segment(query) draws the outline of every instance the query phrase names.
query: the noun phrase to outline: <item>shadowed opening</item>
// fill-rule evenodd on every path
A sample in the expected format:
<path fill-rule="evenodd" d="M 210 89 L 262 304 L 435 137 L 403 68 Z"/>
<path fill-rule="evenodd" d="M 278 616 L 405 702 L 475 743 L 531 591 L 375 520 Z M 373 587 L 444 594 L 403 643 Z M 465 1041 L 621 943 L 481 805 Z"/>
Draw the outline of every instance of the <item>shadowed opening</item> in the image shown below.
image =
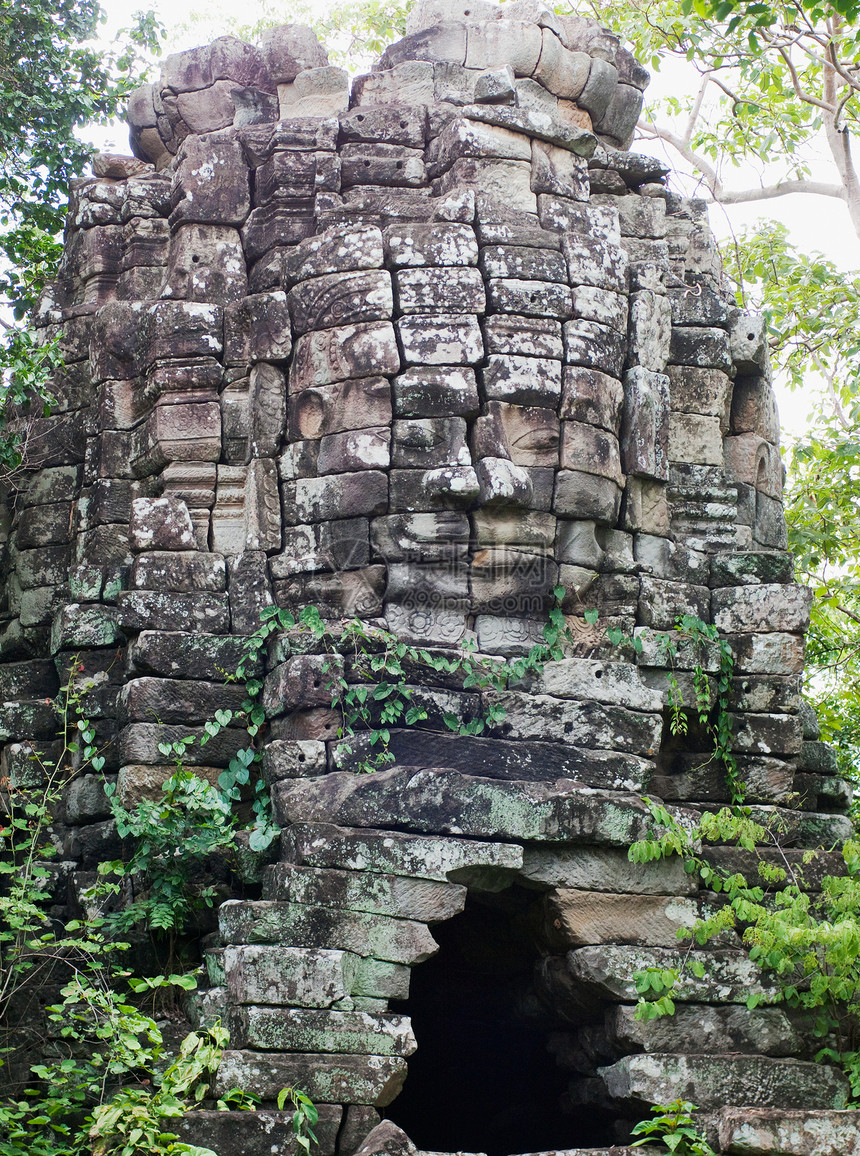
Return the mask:
<path fill-rule="evenodd" d="M 385 1113 L 422 1149 L 437 1152 L 480 1152 L 500 1156 L 611 1143 L 612 1120 L 586 1097 L 591 1083 L 558 1066 L 554 1053 L 561 1032 L 566 1038 L 574 1026 L 556 1013 L 540 979 L 541 896 L 516 886 L 498 894 L 469 895 L 464 913 L 432 930 L 441 950 L 435 957 L 413 970 L 409 998 L 391 1007 L 411 1017 L 419 1049 L 408 1061 L 409 1072 L 403 1091 Z M 594 1015 L 602 1020 L 602 1009 L 594 1008 Z"/>

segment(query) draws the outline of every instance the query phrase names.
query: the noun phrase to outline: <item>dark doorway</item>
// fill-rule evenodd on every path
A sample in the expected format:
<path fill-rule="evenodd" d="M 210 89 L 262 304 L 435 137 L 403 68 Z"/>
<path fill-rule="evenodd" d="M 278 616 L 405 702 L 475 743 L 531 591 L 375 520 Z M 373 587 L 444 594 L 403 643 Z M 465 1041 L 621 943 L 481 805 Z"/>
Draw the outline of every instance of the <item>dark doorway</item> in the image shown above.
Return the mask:
<path fill-rule="evenodd" d="M 534 892 L 513 888 L 498 895 L 469 897 L 464 913 L 432 929 L 441 949 L 433 959 L 413 969 L 409 999 L 391 1007 L 411 1017 L 419 1049 L 409 1060 L 409 1072 L 404 1089 L 386 1113 L 421 1149 L 439 1152 L 481 1152 L 496 1156 L 590 1146 L 610 1142 L 611 1122 L 594 1105 L 573 1107 L 569 1096 L 571 1072 L 559 1068 L 547 1045 L 552 1032 L 571 1029 L 538 999 L 534 981 L 539 952 L 535 931 L 539 928 L 540 898 Z"/>

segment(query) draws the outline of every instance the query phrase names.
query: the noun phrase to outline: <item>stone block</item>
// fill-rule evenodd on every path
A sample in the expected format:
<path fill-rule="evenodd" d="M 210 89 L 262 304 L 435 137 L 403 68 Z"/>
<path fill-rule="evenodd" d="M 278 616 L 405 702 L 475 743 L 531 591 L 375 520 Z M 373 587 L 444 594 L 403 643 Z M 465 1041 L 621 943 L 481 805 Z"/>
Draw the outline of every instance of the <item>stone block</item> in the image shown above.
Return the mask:
<path fill-rule="evenodd" d="M 701 369 L 689 366 L 668 366 L 665 371 L 669 378 L 671 406 L 673 410 L 685 413 L 700 414 L 719 418 L 724 430 L 727 422 L 727 409 L 732 398 L 731 379 L 723 372 L 716 370 Z M 739 387 L 736 382 L 734 391 Z"/>
<path fill-rule="evenodd" d="M 488 158 L 519 162 L 531 162 L 531 147 L 528 138 L 507 128 L 458 117 L 448 123 L 428 149 L 428 161 L 432 176 L 448 170 L 459 158 Z"/>
<path fill-rule="evenodd" d="M 392 415 L 390 386 L 385 378 L 376 378 L 349 381 L 303 390 L 289 399 L 289 432 L 291 439 L 314 439 L 348 430 L 357 430 L 390 424 Z"/>
<path fill-rule="evenodd" d="M 469 24 L 468 29 L 468 46 L 464 62 L 466 67 L 484 70 L 511 67 L 516 76 L 529 77 L 534 71 L 541 55 L 542 45 L 541 30 L 534 24 L 504 18 L 477 24 Z"/>
<path fill-rule="evenodd" d="M 260 50 L 265 60 L 269 75 L 274 85 L 292 82 L 299 74 L 307 69 L 323 67 L 328 64 L 327 52 L 319 42 L 312 28 L 302 24 L 285 24 L 265 29 L 260 39 Z"/>
<path fill-rule="evenodd" d="M 390 225 L 385 231 L 385 248 L 392 265 L 398 268 L 433 266 L 474 266 L 478 260 L 478 248 L 473 229 L 469 225 L 453 223 L 436 223 L 429 225 L 405 223 Z"/>
<path fill-rule="evenodd" d="M 548 898 L 546 916 L 556 935 L 568 948 L 606 943 L 654 946 L 671 946 L 676 943 L 679 931 L 692 928 L 699 919 L 699 906 L 695 899 L 660 895 L 633 895 L 561 888 L 552 892 Z"/>
<path fill-rule="evenodd" d="M 533 140 L 531 147 L 532 172 L 531 177 L 531 188 L 537 194 L 546 194 L 569 198 L 576 201 L 587 201 L 589 193 L 588 170 L 587 161 L 564 148 L 539 140 Z"/>
<path fill-rule="evenodd" d="M 404 361 L 408 365 L 473 365 L 482 359 L 484 353 L 483 340 L 477 318 L 472 315 L 455 314 L 426 317 L 410 317 L 399 320 L 396 324 L 403 350 Z M 398 366 L 386 372 L 397 372 Z"/>
<path fill-rule="evenodd" d="M 574 285 L 588 285 L 624 294 L 627 289 L 627 256 L 624 250 L 608 242 L 581 234 L 574 234 L 562 238 L 562 249 L 568 264 L 570 283 Z"/>
<path fill-rule="evenodd" d="M 463 186 L 474 188 L 477 194 L 483 195 L 493 202 L 502 204 L 520 212 L 537 213 L 537 199 L 531 188 L 531 160 L 501 159 L 491 155 L 477 157 L 465 156 L 458 158 L 440 179 L 440 193 L 446 194 Z"/>
<path fill-rule="evenodd" d="M 353 871 L 392 872 L 399 875 L 447 882 L 454 879 L 469 883 L 483 872 L 505 873 L 517 868 L 522 863 L 522 849 L 516 846 L 498 843 L 470 842 L 462 839 L 368 830 L 353 830 L 331 826 L 298 824 L 285 833 L 285 847 L 291 860 L 317 867 L 335 867 Z"/>
<path fill-rule="evenodd" d="M 198 590 L 221 591 L 226 590 L 226 566 L 222 556 L 214 554 L 203 554 L 198 552 L 154 551 L 138 554 L 132 564 L 129 578 L 130 588 L 167 591 L 189 591 Z"/>
<path fill-rule="evenodd" d="M 668 360 L 673 364 L 714 369 L 730 374 L 732 366 L 729 338 L 724 329 L 687 326 L 689 327 L 673 327 Z"/>
<path fill-rule="evenodd" d="M 524 849 L 522 870 L 518 873 L 531 883 L 561 889 L 574 888 L 581 892 L 621 892 L 634 895 L 682 896 L 698 893 L 697 882 L 684 870 L 682 861 L 676 857 L 646 864 L 631 863 L 624 849 L 583 847 L 572 845 L 551 848 L 529 847 Z"/>
<path fill-rule="evenodd" d="M 621 447 L 623 467 L 626 474 L 664 481 L 668 479 L 669 397 L 669 379 L 664 375 L 639 367 L 627 371 L 624 380 L 624 405 L 621 428 Z"/>
<path fill-rule="evenodd" d="M 525 357 L 520 355 L 490 354 L 481 373 L 483 397 L 492 402 L 512 403 L 522 406 L 557 407 L 561 396 L 562 365 L 559 361 L 542 358 Z M 523 462 L 519 464 L 549 464 L 553 463 Z"/>
<path fill-rule="evenodd" d="M 800 1035 L 786 1012 L 780 1008 L 758 1008 L 750 1010 L 742 1006 L 711 1007 L 693 1004 L 678 1006 L 673 1016 L 644 1023 L 634 1017 L 635 1008 L 619 1004 L 607 1010 L 605 1024 L 610 1040 L 625 1051 L 667 1052 L 669 1048 L 698 1053 L 742 1052 L 791 1057 L 801 1049 Z"/>
<path fill-rule="evenodd" d="M 325 743 L 315 740 L 296 740 L 276 739 L 267 744 L 263 752 L 262 767 L 263 775 L 267 783 L 271 784 L 286 778 L 303 778 L 325 773 L 327 769 Z"/>
<path fill-rule="evenodd" d="M 333 822 L 338 825 L 403 828 L 417 833 L 456 834 L 467 838 L 512 839 L 555 842 L 585 842 L 593 844 L 628 845 L 648 823 L 642 803 L 632 796 L 586 790 L 563 780 L 553 783 L 508 783 L 466 776 L 447 770 L 394 769 L 361 778 L 342 771 L 299 784 L 297 789 L 284 782 L 274 789 L 277 810 L 282 822 Z"/>
<path fill-rule="evenodd" d="M 782 1107 L 778 1109 L 768 1108 L 722 1108 L 717 1118 L 719 1145 L 722 1150 L 741 1156 L 775 1156 L 779 1153 L 790 1152 L 794 1156 L 855 1156 L 860 1150 L 860 1114 L 856 1111 Z"/>
<path fill-rule="evenodd" d="M 373 469 L 359 472 L 339 474 L 326 477 L 299 479 L 296 484 L 296 513 L 302 522 L 328 521 L 340 517 L 371 516 L 383 513 L 387 507 L 388 484 L 386 475 Z"/>
<path fill-rule="evenodd" d="M 394 514 L 374 519 L 371 525 L 371 544 L 375 555 L 389 561 L 444 561 L 461 557 L 466 554 L 470 534 L 468 517 L 452 510 L 430 513 Z"/>
<path fill-rule="evenodd" d="M 536 280 L 561 283 L 566 282 L 566 266 L 561 254 L 554 249 L 511 244 L 507 245 L 486 245 L 481 252 L 481 266 L 486 278 L 514 278 L 524 280 Z"/>
<path fill-rule="evenodd" d="M 843 1108 L 848 1099 L 848 1084 L 842 1073 L 833 1067 L 794 1060 L 734 1055 L 708 1056 L 688 1056 L 657 1053 L 652 1055 L 626 1057 L 599 1072 L 608 1092 L 614 1099 L 644 1103 L 664 1103 L 677 1087 L 684 1087 L 701 1108 L 722 1108 L 726 1101 L 760 1107 L 790 1108 L 801 1101 L 811 1109 Z"/>
<path fill-rule="evenodd" d="M 733 434 L 754 433 L 775 446 L 779 441 L 779 417 L 772 387 L 766 376 L 745 376 L 736 380 L 731 396 L 731 430 Z"/>
<path fill-rule="evenodd" d="M 335 117 L 349 109 L 349 76 L 343 69 L 325 65 L 302 70 L 292 82 L 278 84 L 277 89 L 279 103 L 280 119 L 285 120 L 307 117 Z"/>
<path fill-rule="evenodd" d="M 175 764 L 128 764 L 120 767 L 117 779 L 117 798 L 122 806 L 131 809 L 135 808 L 138 803 L 145 800 L 158 802 L 164 798 L 163 785 L 176 771 Z M 194 774 L 207 782 L 214 787 L 221 772 L 221 767 L 194 766 Z"/>
<path fill-rule="evenodd" d="M 408 1018 L 400 1015 L 349 1011 L 259 1007 L 252 1006 L 232 1011 L 230 1017 L 231 1040 L 235 1046 L 292 1052 L 350 1054 L 367 1054 L 371 1051 L 384 1056 L 409 1056 L 417 1047 Z"/>
<path fill-rule="evenodd" d="M 289 942 L 294 947 L 317 947 L 349 951 L 389 962 L 413 965 L 430 958 L 439 949 L 426 926 L 420 922 L 315 906 L 267 901 L 248 902 L 229 900 L 219 908 L 219 929 L 224 943 L 257 944 Z M 282 791 L 291 784 L 284 782 L 275 789 Z M 310 787 L 315 780 L 305 780 L 304 785 Z"/>
<path fill-rule="evenodd" d="M 433 924 L 447 920 L 462 911 L 466 894 L 465 888 L 454 884 L 407 878 L 395 875 L 277 864 L 267 869 L 264 884 L 264 893 L 267 898 L 283 902 L 301 903 L 341 910 L 358 911 Z"/>
<path fill-rule="evenodd" d="M 470 417 L 477 413 L 479 404 L 477 386 L 473 369 L 456 367 L 417 366 L 394 378 L 392 385 L 394 412 L 398 418 L 436 418 L 452 415 Z"/>
<path fill-rule="evenodd" d="M 586 52 L 573 52 L 566 48 L 556 34 L 545 27 L 542 31 L 542 47 L 539 62 L 533 73 L 535 79 L 541 83 L 548 91 L 565 100 L 575 101 L 580 97 L 588 79 L 591 60 Z"/>
<path fill-rule="evenodd" d="M 618 440 L 615 435 L 581 422 L 567 421 L 562 424 L 561 467 L 568 470 L 578 470 L 614 481 L 619 487 L 623 486 L 624 480 L 621 470 L 620 454 Z"/>
<path fill-rule="evenodd" d="M 353 226 L 334 225 L 303 241 L 290 256 L 289 274 L 292 281 L 298 283 L 310 277 L 322 277 L 336 273 L 381 268 L 384 262 L 382 231 L 375 225 L 357 223 Z"/>
<path fill-rule="evenodd" d="M 564 321 L 573 314 L 571 291 L 567 285 L 513 278 L 490 278 L 487 283 L 488 300 L 492 312 L 511 313 L 521 315 L 553 318 Z"/>
<path fill-rule="evenodd" d="M 292 394 L 313 386 L 321 386 L 343 381 L 397 373 L 400 368 L 400 359 L 394 330 L 390 322 L 371 322 L 304 334 L 296 342 L 293 360 L 289 374 L 289 389 Z"/>
<path fill-rule="evenodd" d="M 234 1086 L 253 1092 L 265 1100 L 275 1101 L 279 1092 L 285 1086 L 301 1087 L 314 1103 L 374 1104 L 381 1108 L 392 1101 L 399 1092 L 406 1077 L 406 1061 L 399 1057 L 371 1056 L 324 1056 L 295 1053 L 286 1054 L 228 1050 L 223 1053 L 215 1087 L 216 1095 L 222 1095 Z"/>
<path fill-rule="evenodd" d="M 236 716 L 240 714 L 245 695 L 244 688 L 240 686 L 201 680 L 175 680 L 144 676 L 126 682 L 118 696 L 117 709 L 121 723 L 143 721 L 156 718 L 166 724 L 181 723 L 201 723 L 214 716 L 216 711 L 225 710 Z"/>
<path fill-rule="evenodd" d="M 341 326 L 388 320 L 393 314 L 393 295 L 390 275 L 384 271 L 357 271 L 346 273 L 338 273 L 304 280 L 290 291 L 288 299 L 295 332 L 299 334 Z"/>
<path fill-rule="evenodd" d="M 487 354 L 509 354 L 562 360 L 564 354 L 561 323 L 554 319 L 525 317 L 507 314 L 498 314 L 484 318 L 483 327 Z"/>
<path fill-rule="evenodd" d="M 485 295 L 483 282 L 479 270 L 469 267 L 409 269 L 396 273 L 395 280 L 399 311 L 404 314 L 451 314 L 472 312 L 481 314 L 485 311 Z"/>
<path fill-rule="evenodd" d="M 384 566 L 370 566 L 343 573 L 301 576 L 275 583 L 275 592 L 278 605 L 297 611 L 311 604 L 315 604 L 324 618 L 362 617 L 367 619 L 381 615 L 386 573 Z M 335 737 L 334 732 L 340 720 L 331 727 L 326 723 L 326 738 Z M 302 733 L 283 737 L 320 737 L 315 730 L 313 734 L 306 735 Z"/>
<path fill-rule="evenodd" d="M 352 88 L 352 105 L 358 107 L 388 105 L 427 105 L 435 102 L 434 63 L 427 61 L 407 61 L 391 68 L 355 78 Z"/>
<path fill-rule="evenodd" d="M 340 127 L 345 141 L 370 141 L 404 146 L 417 149 L 423 148 L 426 137 L 426 111 L 425 107 L 391 107 L 356 109 L 340 117 Z"/>
<path fill-rule="evenodd" d="M 607 326 L 594 322 L 582 320 L 568 321 L 564 326 L 565 359 L 568 364 L 596 370 L 611 377 L 620 378 L 625 358 L 626 343 L 624 337 Z"/>
<path fill-rule="evenodd" d="M 355 431 L 349 431 L 327 435 L 320 440 L 317 467 L 322 474 L 331 474 L 370 469 L 386 469 L 390 464 L 390 449 L 391 431 L 388 426 L 378 426 Z"/>
<path fill-rule="evenodd" d="M 564 366 L 563 386 L 560 415 L 564 419 L 590 424 L 613 433 L 618 433 L 621 416 L 621 409 L 624 395 L 621 382 L 597 370 L 581 367 Z"/>
<path fill-rule="evenodd" d="M 724 444 L 726 469 L 730 477 L 754 487 L 766 496 L 778 500 L 782 498 L 784 469 L 780 453 L 778 449 L 755 433 L 747 433 L 726 438 Z"/>
<path fill-rule="evenodd" d="M 774 992 L 773 986 L 763 980 L 761 972 L 743 951 L 732 949 L 721 949 L 688 952 L 677 948 L 630 946 L 603 944 L 574 949 L 566 957 L 567 968 L 574 981 L 585 985 L 586 989 L 614 1002 L 631 1002 L 637 999 L 633 973 L 647 968 L 676 969 L 679 973 L 675 997 L 678 1002 L 692 1002 L 712 1004 L 744 1004 L 752 992 Z M 698 979 L 685 965 L 688 957 L 704 965 L 704 976 Z"/>
<path fill-rule="evenodd" d="M 229 602 L 226 594 L 198 592 L 192 593 L 163 593 L 155 591 L 132 590 L 118 593 L 116 613 L 123 628 L 130 631 L 155 630 L 177 631 L 195 627 L 204 633 L 223 634 L 229 630 Z"/>
<path fill-rule="evenodd" d="M 207 134 L 205 138 L 192 135 L 183 142 L 178 154 L 171 195 L 171 225 L 184 221 L 225 226 L 242 226 L 251 208 L 248 169 L 239 141 L 231 136 L 229 129 L 219 134 Z M 218 180 L 212 180 L 212 173 L 217 174 Z"/>
<path fill-rule="evenodd" d="M 805 586 L 762 583 L 758 585 L 734 587 L 712 592 L 712 605 L 715 623 L 723 633 L 740 633 L 803 632 L 808 626 L 812 592 Z"/>
<path fill-rule="evenodd" d="M 560 515 L 612 525 L 616 525 L 621 501 L 621 488 L 613 480 L 577 470 L 560 470 L 557 475 L 553 500 L 553 511 Z"/>
<path fill-rule="evenodd" d="M 631 293 L 628 332 L 629 347 L 627 359 L 628 366 L 638 366 L 655 373 L 663 373 L 669 358 L 672 328 L 670 303 L 666 297 L 649 289 Z"/>
<path fill-rule="evenodd" d="M 280 945 L 226 945 L 223 957 L 227 988 L 232 1002 L 238 1004 L 289 1005 L 308 1008 L 326 1008 L 347 997 L 352 989 L 358 966 L 358 958 L 343 951 L 326 949 L 293 947 Z"/>

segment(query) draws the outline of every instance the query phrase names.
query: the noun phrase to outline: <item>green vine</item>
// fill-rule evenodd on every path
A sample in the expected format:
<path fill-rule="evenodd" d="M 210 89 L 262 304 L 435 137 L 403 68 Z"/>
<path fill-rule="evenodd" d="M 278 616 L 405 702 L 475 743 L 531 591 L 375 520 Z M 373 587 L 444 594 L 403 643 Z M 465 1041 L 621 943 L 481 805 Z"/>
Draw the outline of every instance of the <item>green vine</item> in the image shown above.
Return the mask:
<path fill-rule="evenodd" d="M 359 760 L 358 771 L 373 772 L 395 760 L 390 748 L 392 727 L 414 725 L 428 718 L 426 709 L 415 702 L 415 689 L 409 682 L 411 668 L 459 678 L 463 690 L 504 690 L 518 680 L 541 672 L 548 661 L 560 659 L 569 630 L 561 608 L 565 592 L 563 587 L 554 588 L 555 603 L 543 630 L 543 639 L 521 657 L 507 663 L 477 654 L 474 643 L 468 640 L 458 652 L 442 654 L 408 644 L 389 631 L 354 619 L 333 630 L 314 607 L 306 607 L 297 614 L 274 606 L 263 611 L 260 628 L 246 641 L 246 659 L 241 663 L 236 677 L 245 678 L 246 662 L 260 658 L 274 634 L 293 630 L 310 638 L 327 657 L 323 666 L 332 707 L 342 713 L 338 737 L 344 740 L 344 751 L 349 754 L 358 732 L 366 732 L 374 753 Z M 486 713 L 465 721 L 449 711 L 442 714 L 444 725 L 456 735 L 480 736 L 489 725 L 498 725 L 506 715 L 500 703 L 489 703 Z M 254 679 L 246 684 L 255 701 L 249 717 L 257 728 L 266 720 L 259 699 L 263 684 Z M 589 621 L 596 621 L 597 611 L 585 614 Z M 349 670 L 345 668 L 344 659 L 349 658 Z"/>
<path fill-rule="evenodd" d="M 743 805 L 747 787 L 742 779 L 732 747 L 732 717 L 730 712 L 734 659 L 730 644 L 721 637 L 718 628 L 691 614 L 678 617 L 672 632 L 658 631 L 653 635 L 666 664 L 670 730 L 673 735 L 686 736 L 688 729 L 687 705 L 677 678 L 676 667 L 681 642 L 690 643 L 700 655 L 708 648 L 717 648 L 718 668 L 712 680 L 702 661 L 697 661 L 693 668 L 694 709 L 698 720 L 713 744 L 712 758 L 722 766 L 732 804 Z M 626 636 L 619 628 L 609 628 L 606 634 L 613 645 L 631 645 L 638 654 L 643 652 L 642 638 Z"/>

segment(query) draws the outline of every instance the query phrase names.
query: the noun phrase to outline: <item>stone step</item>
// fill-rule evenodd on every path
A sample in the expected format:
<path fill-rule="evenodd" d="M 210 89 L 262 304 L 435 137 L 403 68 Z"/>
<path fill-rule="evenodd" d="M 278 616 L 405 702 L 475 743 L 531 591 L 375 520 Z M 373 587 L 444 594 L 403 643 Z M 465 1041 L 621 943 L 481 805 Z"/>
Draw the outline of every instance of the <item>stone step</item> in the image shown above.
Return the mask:
<path fill-rule="evenodd" d="M 266 901 L 247 902 L 231 900 L 222 904 L 219 910 L 219 928 L 223 944 L 288 944 L 293 947 L 325 948 L 353 952 L 357 955 L 410 965 L 423 962 L 437 952 L 438 946 L 424 923 L 359 912 L 343 911 L 301 904 Z"/>
<path fill-rule="evenodd" d="M 256 1111 L 234 1111 L 198 1110 L 186 1112 L 182 1117 L 170 1121 L 168 1130 L 176 1132 L 181 1142 L 209 1148 L 223 1156 L 260 1156 L 264 1153 L 292 1154 L 297 1151 L 292 1126 L 292 1110 L 281 1111 L 262 1109 Z M 315 1104 L 319 1114 L 318 1122 L 313 1129 L 318 1142 L 313 1148 L 315 1156 L 334 1156 L 344 1111 L 340 1104 Z"/>
<path fill-rule="evenodd" d="M 444 882 L 455 879 L 472 887 L 476 881 L 493 873 L 503 885 L 523 864 L 523 849 L 517 845 L 489 842 L 470 842 L 462 839 L 419 835 L 372 829 L 353 829 L 322 823 L 298 823 L 284 830 L 282 837 L 282 857 L 289 862 L 317 867 L 330 867 L 395 874 Z"/>
<path fill-rule="evenodd" d="M 411 1055 L 417 1047 L 409 1017 L 388 1013 L 373 1013 L 354 1011 L 328 1011 L 274 1007 L 244 1007 L 232 1009 L 229 1021 L 231 1043 L 234 1047 L 303 1053 L 370 1054 L 401 1056 Z"/>
<path fill-rule="evenodd" d="M 447 920 L 463 910 L 467 889 L 462 886 L 388 874 L 296 866 L 280 863 L 268 867 L 264 874 L 263 899 L 364 912 L 431 923 Z"/>
<path fill-rule="evenodd" d="M 644 804 L 638 796 L 594 790 L 563 779 L 552 783 L 506 782 L 470 777 L 448 769 L 416 770 L 395 767 L 366 777 L 336 772 L 316 780 L 278 783 L 272 793 L 278 820 L 285 825 L 297 822 L 328 821 L 347 826 L 398 827 L 418 832 L 492 839 L 626 845 L 644 836 L 652 824 Z"/>
<path fill-rule="evenodd" d="M 733 1156 L 860 1156 L 860 1110 L 828 1110 L 758 1109 L 729 1107 L 722 1110 L 716 1119 L 720 1150 Z"/>
<path fill-rule="evenodd" d="M 405 1080 L 407 1068 L 405 1058 L 374 1055 L 336 1055 L 260 1052 L 230 1049 L 223 1052 L 216 1080 L 215 1093 L 220 1096 L 233 1087 L 253 1092 L 263 1100 L 275 1100 L 282 1089 L 289 1086 L 301 1088 L 314 1102 L 364 1104 L 385 1107 L 397 1096 Z"/>
<path fill-rule="evenodd" d="M 678 1097 L 690 1100 L 703 1109 L 719 1108 L 727 1103 L 757 1107 L 788 1108 L 801 1103 L 813 1109 L 843 1108 L 850 1095 L 848 1080 L 841 1071 L 828 1065 L 788 1059 L 732 1054 L 717 1055 L 653 1053 L 628 1056 L 607 1067 L 597 1069 L 608 1094 L 614 1100 L 645 1105 L 664 1104 Z"/>

